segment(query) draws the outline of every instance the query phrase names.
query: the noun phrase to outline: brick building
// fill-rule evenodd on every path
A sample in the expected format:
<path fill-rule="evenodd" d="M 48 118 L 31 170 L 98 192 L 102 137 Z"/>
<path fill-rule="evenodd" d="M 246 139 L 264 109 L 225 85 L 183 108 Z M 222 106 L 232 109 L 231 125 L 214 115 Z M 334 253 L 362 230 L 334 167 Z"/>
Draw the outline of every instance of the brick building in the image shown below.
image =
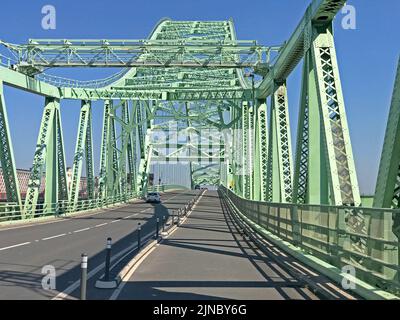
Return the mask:
<path fill-rule="evenodd" d="M 17 169 L 17 176 L 19 183 L 21 195 L 21 199 L 25 199 L 28 186 L 29 178 L 30 174 L 30 170 L 21 169 Z M 6 190 L 2 172 L 2 170 L 0 167 L 0 201 L 6 201 Z M 80 186 L 80 198 L 87 198 L 86 189 L 87 181 L 86 177 L 81 177 Z M 43 175 L 41 182 L 40 192 L 39 195 L 39 199 L 43 199 L 44 195 L 45 183 L 45 178 Z M 67 179 L 68 185 L 69 187 L 71 182 L 72 176 L 72 168 L 67 168 Z"/>

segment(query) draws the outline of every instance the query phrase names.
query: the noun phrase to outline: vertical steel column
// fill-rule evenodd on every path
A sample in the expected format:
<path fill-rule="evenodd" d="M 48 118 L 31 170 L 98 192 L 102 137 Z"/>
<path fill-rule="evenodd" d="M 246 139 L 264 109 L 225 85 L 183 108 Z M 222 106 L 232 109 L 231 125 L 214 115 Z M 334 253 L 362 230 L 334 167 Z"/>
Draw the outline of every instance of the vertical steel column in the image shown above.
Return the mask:
<path fill-rule="evenodd" d="M 56 109 L 57 121 L 57 150 L 58 172 L 58 200 L 64 200 L 69 201 L 69 194 L 67 176 L 67 171 L 65 155 L 64 146 L 62 126 L 61 116 L 60 109 Z"/>
<path fill-rule="evenodd" d="M 119 178 L 120 182 L 121 194 L 126 202 L 126 198 L 128 190 L 127 177 L 127 168 L 128 146 L 130 131 L 128 125 L 129 116 L 128 113 L 129 112 L 128 107 L 128 101 L 123 101 L 121 106 L 122 112 L 121 130 L 120 134 L 121 140 L 121 148 L 119 151 Z"/>
<path fill-rule="evenodd" d="M 320 204 L 329 204 L 329 183 L 325 144 L 324 139 L 323 130 L 321 130 L 321 110 L 319 105 L 314 66 L 313 65 L 311 51 L 305 53 L 303 69 L 302 89 L 298 122 L 297 143 L 294 183 L 293 200 L 295 203 Z"/>
<path fill-rule="evenodd" d="M 241 132 L 242 128 L 241 129 L 242 120 L 241 122 L 242 116 L 242 106 L 240 103 L 240 108 L 235 108 L 234 114 L 239 120 L 235 122 L 233 136 L 234 140 L 233 157 L 233 162 L 234 166 L 233 177 L 234 192 L 238 195 L 242 195 L 241 177 L 243 168 L 242 167 L 243 162 L 242 153 L 242 136 Z"/>
<path fill-rule="evenodd" d="M 270 124 L 270 136 L 268 156 L 267 182 L 268 192 L 267 201 L 280 202 L 292 202 L 292 155 L 291 146 L 290 127 L 288 109 L 287 92 L 285 83 L 276 84 L 272 98 Z"/>
<path fill-rule="evenodd" d="M 254 176 L 253 178 L 254 172 L 254 119 L 255 107 L 254 102 L 253 104 L 249 109 L 248 140 L 248 146 L 247 165 L 248 183 L 249 199 L 253 200 L 254 194 Z"/>
<path fill-rule="evenodd" d="M 399 59 L 390 108 L 383 147 L 380 162 L 373 206 L 383 208 L 392 208 L 396 209 L 400 208 L 400 59 Z M 400 214 L 389 212 L 382 212 L 379 219 L 374 219 L 369 227 L 371 231 L 374 230 L 374 234 L 390 241 L 397 241 L 400 237 Z M 394 247 L 383 244 L 379 249 L 383 251 L 382 260 L 390 264 L 400 264 L 400 246 Z M 395 279 L 399 280 L 400 276 L 399 272 L 389 268 L 383 267 L 383 273 L 390 279 Z"/>
<path fill-rule="evenodd" d="M 256 106 L 253 117 L 254 117 L 255 128 L 254 133 L 254 145 L 255 143 L 254 152 L 254 197 L 253 195 L 254 200 L 265 201 L 267 197 L 267 174 L 268 152 L 268 142 L 267 119 L 266 102 L 261 100 L 256 100 Z"/>
<path fill-rule="evenodd" d="M 92 110 L 91 105 L 89 100 L 89 108 L 87 128 L 86 132 L 85 147 L 86 170 L 87 182 L 87 191 L 88 199 L 95 199 L 95 195 L 94 168 L 93 149 L 92 126 Z"/>
<path fill-rule="evenodd" d="M 46 170 L 45 179 L 46 185 L 44 202 L 45 204 L 44 213 L 53 213 L 55 212 L 60 193 L 63 193 L 63 198 L 67 189 L 66 182 L 66 177 L 65 160 L 62 137 L 62 132 L 59 105 L 59 100 L 54 98 L 46 97 L 45 104 L 32 167 L 28 184 L 27 194 L 25 200 L 23 216 L 27 218 L 33 217 L 35 213 L 40 191 L 43 170 Z M 61 186 L 59 183 L 61 180 Z"/>
<path fill-rule="evenodd" d="M 49 119 L 49 138 L 48 143 L 46 146 L 45 173 L 45 182 L 44 205 L 44 209 L 46 213 L 55 212 L 56 206 L 58 202 L 58 191 L 57 184 L 58 186 L 57 149 L 57 127 L 58 123 L 57 118 L 57 110 L 55 107 L 54 112 L 52 119 Z"/>
<path fill-rule="evenodd" d="M 242 101 L 242 134 L 241 138 L 242 142 L 242 183 L 242 196 L 246 199 L 250 199 L 251 194 L 250 189 L 250 181 L 249 177 L 250 173 L 249 170 L 249 166 L 250 140 L 249 133 L 250 127 L 249 129 L 250 107 L 248 101 Z"/>
<path fill-rule="evenodd" d="M 400 59 L 399 59 L 390 108 L 383 147 L 380 162 L 373 206 L 383 208 L 400 208 Z"/>
<path fill-rule="evenodd" d="M 303 89 L 299 121 L 298 148 L 296 157 L 295 201 L 302 203 L 323 203 L 335 205 L 360 205 L 361 203 L 346 116 L 332 31 L 331 23 L 327 25 L 310 26 L 309 37 L 306 47 L 303 80 Z"/>
<path fill-rule="evenodd" d="M 76 144 L 74 158 L 73 162 L 72 177 L 70 192 L 70 202 L 72 206 L 72 210 L 74 210 L 79 198 L 80 185 L 82 172 L 83 160 L 84 154 L 86 159 L 87 183 L 87 191 L 89 200 L 94 198 L 94 186 L 93 163 L 92 137 L 91 122 L 91 102 L 89 101 L 83 100 L 81 106 L 79 122 L 77 134 Z"/>
<path fill-rule="evenodd" d="M 107 196 L 107 169 L 108 165 L 107 150 L 109 135 L 109 122 L 110 116 L 109 116 L 111 105 L 111 100 L 105 100 L 104 103 L 103 119 L 102 136 L 101 144 L 100 159 L 99 182 L 99 193 L 98 197 L 101 199 L 105 199 Z"/>
<path fill-rule="evenodd" d="M 135 112 L 133 109 L 131 116 L 129 109 L 129 105 L 126 114 L 126 122 L 130 127 L 128 135 L 128 142 L 127 151 L 128 163 L 129 177 L 130 191 L 131 193 L 136 192 L 136 132 L 137 128 L 133 121 Z"/>
<path fill-rule="evenodd" d="M 0 81 L 0 141 L 1 145 L 0 150 L 0 155 L 1 167 L 6 190 L 7 202 L 13 202 L 17 204 L 18 208 L 22 211 L 22 205 L 19 184 L 16 171 L 13 149 L 9 126 L 6 106 L 4 97 L 3 88 L 3 83 L 4 82 Z"/>
<path fill-rule="evenodd" d="M 109 137 L 107 140 L 107 194 L 110 196 L 115 198 L 121 194 L 121 186 L 119 176 L 119 170 L 117 142 L 117 137 L 115 119 L 117 118 L 116 111 L 118 105 L 114 105 L 113 102 L 110 107 L 109 119 L 108 123 L 109 127 L 108 131 Z"/>
<path fill-rule="evenodd" d="M 142 111 L 140 107 L 138 107 L 137 112 L 137 122 L 139 125 L 139 138 L 141 149 L 140 158 L 141 156 L 138 178 L 137 176 L 138 181 L 138 185 L 139 191 L 142 196 L 147 193 L 148 185 L 148 177 L 150 170 L 150 164 L 153 151 L 153 147 L 150 142 L 152 130 L 153 120 L 148 119 L 143 117 Z M 146 124 L 146 134 L 145 136 L 142 123 Z"/>

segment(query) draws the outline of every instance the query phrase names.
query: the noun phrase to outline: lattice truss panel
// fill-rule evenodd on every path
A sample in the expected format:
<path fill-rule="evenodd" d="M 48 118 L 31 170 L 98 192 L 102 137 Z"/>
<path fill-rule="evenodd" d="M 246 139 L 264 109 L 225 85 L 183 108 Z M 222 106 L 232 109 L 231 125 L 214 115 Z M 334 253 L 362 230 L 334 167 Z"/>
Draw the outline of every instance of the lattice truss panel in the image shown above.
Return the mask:
<path fill-rule="evenodd" d="M 291 202 L 292 196 L 292 158 L 290 130 L 286 84 L 277 84 L 273 95 L 271 98 L 272 102 L 271 106 L 270 129 L 269 134 L 270 140 L 268 152 L 267 183 L 267 199 L 270 201 Z"/>
<path fill-rule="evenodd" d="M 325 104 L 325 112 L 327 112 L 330 124 L 335 157 L 342 199 L 342 202 L 350 204 L 354 203 L 354 199 L 352 189 L 352 185 L 349 171 L 348 158 L 346 153 L 346 149 L 341 118 L 341 111 L 339 107 L 335 77 L 331 57 L 331 48 L 319 48 L 317 60 L 321 62 L 320 71 L 322 72 L 322 76 L 324 88 L 323 88 Z"/>
<path fill-rule="evenodd" d="M 256 104 L 255 108 L 253 111 L 253 123 L 249 126 L 254 127 L 253 134 L 252 140 L 253 142 L 252 148 L 254 148 L 254 165 L 252 172 L 253 195 L 252 199 L 265 201 L 267 197 L 267 180 L 268 158 L 268 141 L 267 118 L 266 102 L 259 100 Z"/>

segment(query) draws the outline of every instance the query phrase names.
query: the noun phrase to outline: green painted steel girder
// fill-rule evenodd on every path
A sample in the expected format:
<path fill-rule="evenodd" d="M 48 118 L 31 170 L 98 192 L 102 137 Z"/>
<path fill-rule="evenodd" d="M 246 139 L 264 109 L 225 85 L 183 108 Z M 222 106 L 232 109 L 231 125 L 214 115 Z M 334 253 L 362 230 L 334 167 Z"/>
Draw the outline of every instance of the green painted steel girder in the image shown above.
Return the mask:
<path fill-rule="evenodd" d="M 294 202 L 343 205 L 352 205 L 359 206 L 361 202 L 347 122 L 341 85 L 332 31 L 332 26 L 330 22 L 326 25 L 310 26 L 310 46 L 307 51 L 303 71 L 303 82 L 301 104 L 299 119 L 299 130 L 297 140 L 296 170 L 294 186 Z"/>
<path fill-rule="evenodd" d="M 280 47 L 267 47 L 258 45 L 255 40 L 225 40 L 177 38 L 176 39 L 114 40 L 85 40 L 65 39 L 61 40 L 41 39 L 31 39 L 27 45 L 17 45 L 0 41 L 0 43 L 15 53 L 19 60 L 17 66 L 22 73 L 31 72 L 36 69 L 38 73 L 44 68 L 59 67 L 161 67 L 197 68 L 205 66 L 215 68 L 238 68 L 253 67 L 261 63 L 270 63 L 264 58 L 269 56 L 271 50 L 278 51 Z"/>
<path fill-rule="evenodd" d="M 12 142 L 11 138 L 6 106 L 5 101 L 3 90 L 3 84 L 0 80 L 0 137 L 1 141 L 0 154 L 0 158 L 1 170 L 4 182 L 6 193 L 7 201 L 12 203 L 16 203 L 19 209 L 22 210 L 22 205 L 20 192 L 19 183 L 17 176 L 14 156 Z"/>
<path fill-rule="evenodd" d="M 254 153 L 254 159 L 253 182 L 254 193 L 253 198 L 254 200 L 265 201 L 267 198 L 267 179 L 268 157 L 268 140 L 267 117 L 267 109 L 266 102 L 262 100 L 256 100 L 256 104 L 254 112 L 254 121 L 255 125 L 254 136 L 255 134 L 254 141 L 255 146 Z"/>
<path fill-rule="evenodd" d="M 65 161 L 60 114 L 59 100 L 52 98 L 46 98 L 45 104 L 32 167 L 28 184 L 24 207 L 22 214 L 24 218 L 34 217 L 39 197 L 42 181 L 43 171 L 45 171 L 45 181 L 46 185 L 44 199 L 45 207 L 45 211 L 52 212 L 57 212 L 56 207 L 58 200 L 66 200 L 67 181 Z M 58 199 L 60 193 L 65 199 Z"/>
<path fill-rule="evenodd" d="M 304 48 L 309 47 L 309 38 L 308 34 L 310 25 L 329 24 L 337 13 L 343 6 L 347 0 L 313 0 L 309 6 L 294 32 L 281 50 L 276 60 L 267 75 L 259 86 L 256 91 L 256 97 L 261 99 L 271 95 L 275 86 L 275 82 L 280 82 L 285 81 L 290 73 L 292 72 L 304 55 Z"/>
<path fill-rule="evenodd" d="M 104 200 L 110 197 L 126 200 L 135 192 L 143 196 L 148 190 L 150 164 L 155 161 L 189 161 L 191 168 L 192 185 L 198 183 L 218 184 L 221 180 L 238 195 L 250 200 L 281 202 L 319 203 L 359 205 L 360 200 L 333 40 L 331 20 L 345 2 L 341 0 L 313 0 L 295 32 L 277 54 L 274 64 L 270 65 L 270 56 L 279 47 L 261 47 L 257 43 L 237 40 L 232 21 L 181 21 L 163 20 L 156 26 L 147 40 L 34 40 L 23 46 L 4 44 L 18 53 L 20 58 L 16 66 L 0 67 L 0 81 L 4 84 L 45 96 L 46 102 L 24 210 L 27 217 L 35 215 L 43 172 L 46 171 L 45 203 L 50 206 L 66 199 L 73 206 L 78 203 L 83 162 L 85 156 L 88 182 L 88 198 Z M 83 100 L 79 122 L 71 185 L 67 184 L 59 105 L 61 99 Z M 295 165 L 294 182 L 286 83 L 286 79 L 304 56 L 303 82 Z M 117 66 L 126 68 L 104 80 L 85 81 L 70 80 L 40 73 L 43 67 L 106 67 Z M 91 103 L 96 100 L 104 100 L 104 109 L 98 190 L 95 189 L 93 166 Z M 12 147 L 7 127 L 4 99 L 1 91 L 0 129 L 7 133 L 2 135 L 7 150 L 1 155 L 1 165 L 7 169 L 8 190 L 18 190 L 12 155 Z M 185 140 L 174 143 L 175 136 L 184 129 Z M 271 96 L 270 116 L 267 117 L 266 99 Z M 155 135 L 167 134 L 164 141 L 153 141 Z M 170 129 L 171 122 L 176 122 L 176 128 Z M 253 75 L 259 72 L 263 78 Z"/>
<path fill-rule="evenodd" d="M 381 208 L 400 208 L 400 186 L 399 182 L 400 172 L 400 59 L 399 59 L 390 108 L 386 130 L 381 158 L 380 162 L 373 206 Z M 400 220 L 397 223 L 398 229 L 400 224 Z M 396 233 L 400 234 L 399 229 Z"/>
<path fill-rule="evenodd" d="M 81 177 L 82 173 L 83 161 L 84 157 L 86 161 L 87 187 L 87 195 L 88 199 L 95 199 L 94 188 L 93 153 L 92 144 L 93 146 L 92 137 L 92 110 L 90 101 L 82 101 L 79 120 L 75 151 L 72 172 L 72 178 L 70 188 L 70 201 L 73 206 L 77 204 L 79 197 Z"/>

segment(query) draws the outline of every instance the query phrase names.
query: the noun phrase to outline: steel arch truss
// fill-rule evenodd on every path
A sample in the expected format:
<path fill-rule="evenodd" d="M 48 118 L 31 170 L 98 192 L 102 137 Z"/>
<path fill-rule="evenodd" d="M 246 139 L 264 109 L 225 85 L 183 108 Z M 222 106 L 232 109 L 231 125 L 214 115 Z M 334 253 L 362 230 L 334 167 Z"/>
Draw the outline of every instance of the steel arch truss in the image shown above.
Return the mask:
<path fill-rule="evenodd" d="M 237 40 L 232 21 L 174 21 L 167 19 L 160 21 L 147 40 L 80 40 L 74 41 L 52 40 L 33 40 L 26 46 L 16 46 L 1 42 L 18 55 L 15 66 L 11 58 L 0 69 L 0 136 L 2 143 L 0 154 L 8 201 L 18 205 L 22 202 L 17 179 L 2 87 L 2 83 L 44 96 L 46 101 L 23 210 L 25 218 L 37 215 L 44 181 L 46 186 L 44 194 L 44 212 L 55 212 L 60 204 L 68 203 L 73 210 L 84 199 L 106 203 L 106 198 L 125 202 L 136 195 L 144 195 L 148 189 L 151 162 L 187 161 L 191 166 L 192 184 L 223 183 L 237 194 L 245 198 L 264 201 L 329 204 L 356 206 L 360 204 L 360 199 L 344 105 L 332 31 L 332 19 L 345 0 L 313 0 L 293 34 L 283 47 L 263 47 L 254 42 Z M 64 98 L 82 101 L 72 172 L 71 184 L 67 179 L 59 104 Z M 296 157 L 293 164 L 286 80 L 303 57 L 304 62 Z M 41 73 L 43 67 L 106 66 L 121 67 L 121 71 L 105 79 L 89 81 L 72 80 Z M 96 99 L 104 102 L 99 174 L 97 181 L 93 167 L 92 104 Z M 396 197 L 397 184 L 389 185 L 386 178 L 378 183 L 380 192 L 392 191 L 390 202 Z M 384 158 L 383 163 L 390 162 L 390 176 L 398 175 L 399 164 L 394 160 Z M 85 161 L 87 184 L 86 196 L 81 193 L 82 170 Z M 270 55 L 276 53 L 273 61 Z"/>

